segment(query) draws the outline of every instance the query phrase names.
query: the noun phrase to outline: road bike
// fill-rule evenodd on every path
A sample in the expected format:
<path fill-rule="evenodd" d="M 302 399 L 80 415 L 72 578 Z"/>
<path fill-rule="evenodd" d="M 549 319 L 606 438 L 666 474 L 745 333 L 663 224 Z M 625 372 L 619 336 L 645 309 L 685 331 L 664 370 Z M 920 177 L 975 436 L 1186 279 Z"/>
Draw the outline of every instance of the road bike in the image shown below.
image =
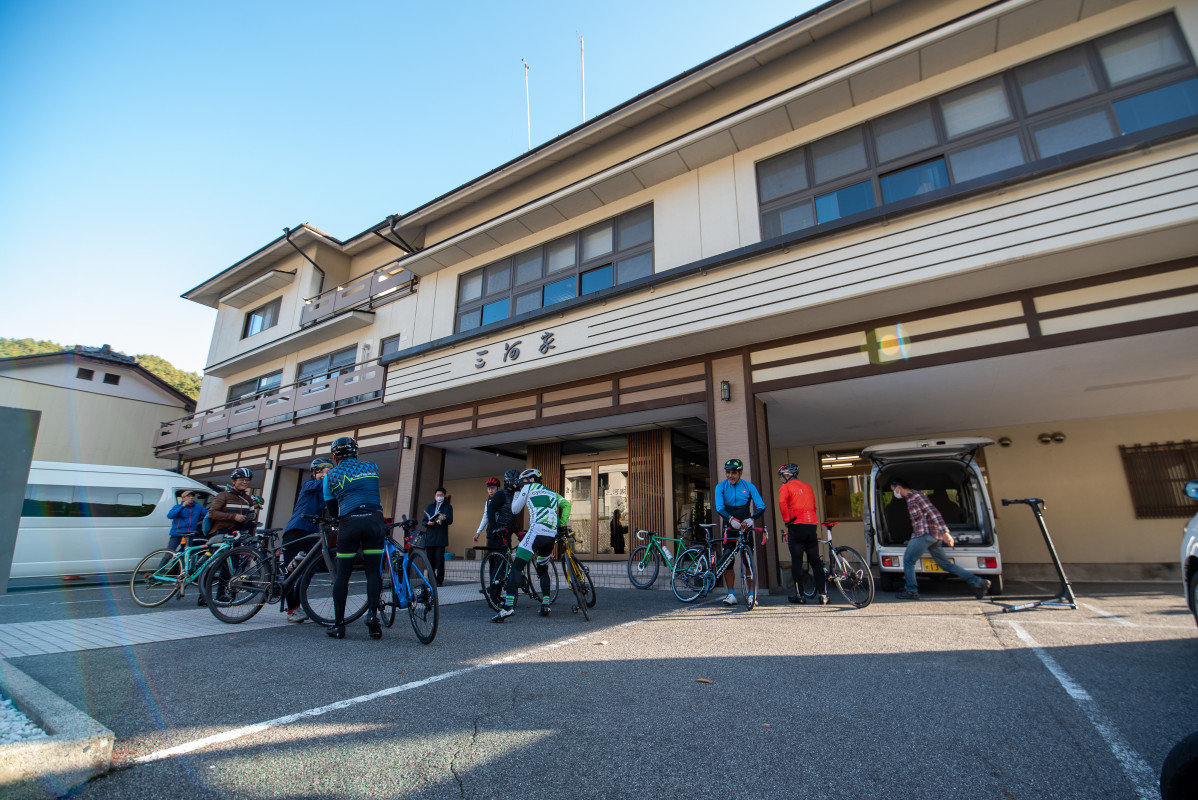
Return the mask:
<path fill-rule="evenodd" d="M 683 528 L 683 537 L 677 538 L 666 537 L 651 531 L 637 530 L 637 539 L 643 541 L 648 537 L 646 544 L 640 545 L 629 554 L 627 569 L 629 580 L 635 588 L 645 589 L 651 587 L 656 580 L 663 561 L 668 571 L 673 571 L 675 557 L 668 545 L 662 543 L 672 541 L 675 553 L 682 553 L 686 548 L 686 534 L 691 529 Z"/>
<path fill-rule="evenodd" d="M 560 558 L 563 574 L 575 597 L 575 606 L 571 608 L 572 613 L 582 612 L 584 619 L 589 620 L 588 608 L 593 608 L 597 600 L 595 588 L 587 568 L 578 561 L 574 549 L 574 537 L 570 528 L 560 526 L 555 540 L 560 550 Z"/>
<path fill-rule="evenodd" d="M 498 611 L 503 605 L 508 577 L 514 564 L 514 548 L 504 547 L 475 546 L 473 550 L 486 553 L 480 565 L 479 579 L 482 593 L 492 610 Z M 526 563 L 521 575 L 520 589 L 535 603 L 541 603 L 543 599 L 539 580 L 532 561 Z M 557 564 L 550 556 L 536 558 L 548 568 L 550 583 L 550 604 L 556 601 L 559 591 L 559 572 Z M 523 532 L 518 532 L 516 536 L 523 536 Z"/>
<path fill-rule="evenodd" d="M 274 544 L 274 535 L 283 529 L 265 529 L 255 532 L 243 544 L 233 547 L 211 561 L 201 580 L 201 587 L 211 612 L 224 623 L 237 624 L 252 618 L 267 603 L 278 602 L 282 611 L 289 592 L 298 586 L 301 605 L 308 617 L 319 624 L 332 625 L 335 619 L 333 593 L 336 571 L 333 546 L 337 530 L 337 521 L 323 520 L 319 531 L 289 545 L 310 541 L 312 546 L 319 539 L 320 543 L 292 559 L 287 565 L 283 563 L 282 546 Z M 349 586 L 344 623 L 353 622 L 366 612 L 367 600 L 364 575 Z M 321 518 L 304 515 L 313 521 Z"/>
<path fill-rule="evenodd" d="M 417 521 L 408 519 L 405 514 L 400 521 L 387 526 L 381 570 L 383 582 L 378 611 L 380 620 L 389 629 L 394 622 L 397 609 L 407 608 L 412 627 L 418 640 L 427 646 L 435 638 L 439 621 L 439 605 L 437 587 L 431 564 L 424 550 L 417 546 L 423 533 L 413 537 L 410 531 L 419 525 Z M 390 532 L 397 527 L 402 529 L 403 537 L 402 544 L 395 542 Z"/>
<path fill-rule="evenodd" d="M 715 586 L 720 577 L 738 561 L 741 565 L 740 588 L 746 600 L 748 611 L 756 607 L 756 559 L 754 543 L 754 536 L 746 535 L 750 531 L 736 532 L 726 528 L 722 539 L 723 551 L 718 564 L 714 551 L 713 529 L 719 527 L 719 523 L 700 525 L 705 531 L 705 544 L 689 548 L 679 555 L 672 571 L 671 587 L 676 597 L 684 603 L 689 603 L 709 593 Z M 752 528 L 752 534 L 761 533 L 763 546 L 769 532 L 765 526 Z M 750 592 L 747 587 L 752 580 L 754 591 Z"/>
<path fill-rule="evenodd" d="M 177 550 L 166 548 L 154 551 L 143 558 L 136 567 L 130 580 L 130 591 L 135 602 L 144 607 L 156 607 L 176 596 L 184 598 L 188 584 L 195 584 L 199 592 L 202 572 L 212 558 L 232 546 L 232 539 L 211 543 L 195 534 L 183 534 Z"/>
<path fill-rule="evenodd" d="M 838 522 L 821 522 L 829 534 L 826 539 L 817 539 L 817 543 L 825 545 L 824 570 L 827 584 L 833 584 L 849 604 L 857 608 L 864 608 L 872 602 L 875 593 L 873 577 L 869 564 L 857 551 L 848 546 L 832 546 L 832 530 Z M 810 562 L 805 562 L 800 572 L 800 581 L 796 588 L 796 592 L 801 601 L 815 598 L 816 586 Z"/>

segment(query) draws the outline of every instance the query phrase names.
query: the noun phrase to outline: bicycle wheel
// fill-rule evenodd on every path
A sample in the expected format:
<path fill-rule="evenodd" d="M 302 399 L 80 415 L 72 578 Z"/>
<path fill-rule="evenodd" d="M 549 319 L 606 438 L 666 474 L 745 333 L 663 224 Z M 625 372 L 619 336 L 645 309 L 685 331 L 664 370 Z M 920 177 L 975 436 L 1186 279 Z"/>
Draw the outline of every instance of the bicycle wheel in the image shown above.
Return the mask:
<path fill-rule="evenodd" d="M 223 553 L 211 562 L 206 570 L 202 590 L 210 611 L 217 619 L 230 624 L 236 624 L 252 618 L 265 604 L 271 585 L 271 569 L 257 550 L 244 547 L 236 547 Z"/>
<path fill-rule="evenodd" d="M 524 573 L 526 594 L 536 603 L 543 603 L 543 598 L 539 578 L 536 572 L 534 562 L 528 562 Z M 549 602 L 551 604 L 556 601 L 559 591 L 559 572 L 557 563 L 550 558 L 546 563 L 550 583 Z"/>
<path fill-rule="evenodd" d="M 305 575 L 300 578 L 300 592 L 301 604 L 308 616 L 316 622 L 325 625 L 333 625 L 335 621 L 333 594 L 335 575 L 329 572 L 323 559 L 314 559 L 308 568 Z M 364 570 L 352 572 L 346 602 L 344 623 L 348 624 L 358 619 L 365 613 L 367 604 L 366 578 Z"/>
<path fill-rule="evenodd" d="M 702 548 L 690 548 L 679 554 L 672 571 L 671 587 L 678 600 L 685 603 L 693 602 L 703 593 L 706 583 L 706 576 L 708 572 L 708 564 L 705 552 Z"/>
<path fill-rule="evenodd" d="M 627 571 L 629 579 L 633 586 L 640 589 L 647 589 L 656 581 L 661 564 L 661 558 L 656 549 L 650 549 L 649 545 L 640 545 L 630 553 L 627 565 Z"/>
<path fill-rule="evenodd" d="M 133 599 L 142 607 L 156 607 L 170 600 L 178 591 L 179 581 L 185 577 L 182 557 L 171 549 L 162 549 L 151 553 L 141 560 L 134 571 L 130 581 L 130 589 Z"/>
<path fill-rule="evenodd" d="M 398 605 L 395 582 L 402 573 L 402 553 L 398 551 L 392 551 L 391 558 L 383 561 L 381 565 L 383 585 L 381 590 L 379 608 L 379 616 L 384 626 L 390 628 L 394 622 Z"/>
<path fill-rule="evenodd" d="M 870 566 L 855 550 L 847 546 L 840 546 L 835 548 L 838 563 L 829 565 L 829 579 L 835 583 L 839 591 L 846 601 L 858 609 L 870 605 L 874 596 L 874 585 Z"/>
<path fill-rule="evenodd" d="M 746 611 L 752 611 L 757 605 L 757 587 L 755 566 L 756 560 L 755 553 L 750 544 L 750 549 L 742 550 L 740 554 L 741 572 L 740 585 L 746 604 Z M 754 588 L 751 592 L 748 587 L 751 581 Z"/>
<path fill-rule="evenodd" d="M 575 596 L 575 606 L 571 611 L 575 613 L 581 611 L 585 619 L 589 621 L 589 616 L 587 609 L 585 582 L 581 566 L 568 551 L 561 556 L 562 567 L 567 583 Z"/>
<path fill-rule="evenodd" d="M 816 585 L 811 563 L 805 558 L 802 557 L 802 563 L 798 582 L 796 586 L 796 593 L 801 597 L 809 600 L 814 598 L 816 594 Z"/>
<path fill-rule="evenodd" d="M 587 608 L 593 608 L 597 601 L 597 595 L 595 586 L 589 572 L 589 568 L 581 564 L 581 562 L 576 562 L 581 571 L 583 580 L 584 598 Z"/>
<path fill-rule="evenodd" d="M 418 640 L 426 645 L 432 642 L 436 635 L 439 619 L 439 607 L 436 583 L 431 565 L 424 551 L 418 548 L 412 548 L 409 553 L 405 582 L 410 593 L 408 600 L 408 609 L 411 623 Z"/>
<path fill-rule="evenodd" d="M 496 612 L 500 609 L 504 595 L 509 566 L 509 562 L 501 553 L 493 552 L 488 554 L 480 566 L 480 581 L 487 604 Z"/>

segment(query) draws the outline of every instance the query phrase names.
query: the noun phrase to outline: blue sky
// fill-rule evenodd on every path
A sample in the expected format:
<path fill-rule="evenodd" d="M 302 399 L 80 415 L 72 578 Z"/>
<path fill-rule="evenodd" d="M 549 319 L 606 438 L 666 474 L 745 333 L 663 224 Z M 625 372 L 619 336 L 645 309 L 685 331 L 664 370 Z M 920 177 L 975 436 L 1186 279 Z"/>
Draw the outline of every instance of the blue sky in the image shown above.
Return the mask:
<path fill-rule="evenodd" d="M 215 312 L 178 296 L 303 221 L 344 240 L 397 212 L 406 212 L 522 153 L 528 147 L 522 57 L 529 62 L 533 145 L 549 140 L 581 122 L 578 32 L 586 39 L 586 112 L 589 118 L 817 5 L 814 1 L 690 2 L 519 3 L 243 2 L 174 3 L 0 0 L 0 274 L 8 301 L 0 322 L 0 337 L 45 339 L 159 354 L 184 369 L 200 371 L 206 358 Z"/>

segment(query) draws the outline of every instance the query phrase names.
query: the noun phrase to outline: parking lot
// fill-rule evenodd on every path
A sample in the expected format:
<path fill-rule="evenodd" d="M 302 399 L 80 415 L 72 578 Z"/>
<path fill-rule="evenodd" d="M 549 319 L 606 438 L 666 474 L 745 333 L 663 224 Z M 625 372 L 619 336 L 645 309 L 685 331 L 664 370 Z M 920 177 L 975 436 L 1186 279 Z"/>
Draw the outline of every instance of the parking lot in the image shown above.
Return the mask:
<path fill-rule="evenodd" d="M 1198 727 L 1198 691 L 1194 677 L 1198 632 L 1177 586 L 1158 584 L 1076 585 L 1081 608 L 1002 614 L 1000 604 L 975 600 L 960 583 L 928 586 L 921 602 L 899 602 L 886 593 L 866 608 L 793 606 L 775 596 L 751 613 L 711 601 L 684 607 L 668 592 L 602 588 L 589 624 L 571 613 L 564 597 L 547 620 L 526 604 L 504 625 L 493 625 L 481 600 L 444 606 L 437 640 L 420 646 L 402 615 L 377 643 L 356 623 L 345 641 L 329 640 L 314 624 L 202 629 L 185 601 L 149 611 L 134 607 L 123 587 L 19 592 L 0 598 L 0 637 L 7 625 L 117 616 L 173 620 L 185 638 L 11 658 L 13 664 L 115 732 L 114 771 L 79 790 L 77 797 L 382 797 L 646 796 L 856 798 L 1153 798 L 1160 764 L 1175 741 Z M 1004 601 L 1021 594 L 1050 594 L 1045 587 L 1014 584 Z M 259 615 L 266 626 L 280 615 L 269 607 Z"/>

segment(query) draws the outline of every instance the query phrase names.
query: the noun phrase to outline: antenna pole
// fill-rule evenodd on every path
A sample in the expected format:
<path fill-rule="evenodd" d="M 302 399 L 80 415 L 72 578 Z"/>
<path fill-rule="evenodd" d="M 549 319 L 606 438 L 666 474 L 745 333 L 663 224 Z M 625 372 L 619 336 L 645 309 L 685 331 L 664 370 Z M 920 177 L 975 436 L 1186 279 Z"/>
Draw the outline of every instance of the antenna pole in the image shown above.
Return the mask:
<path fill-rule="evenodd" d="M 524 71 L 526 94 L 526 113 L 527 119 L 528 145 L 527 149 L 531 151 L 531 117 L 529 95 L 529 79 L 528 74 L 529 70 L 529 66 L 526 60 L 522 59 L 524 66 Z"/>
<path fill-rule="evenodd" d="M 580 46 L 581 80 L 582 116 L 582 121 L 585 122 L 586 116 L 585 91 L 585 52 L 583 35 L 579 34 Z"/>

